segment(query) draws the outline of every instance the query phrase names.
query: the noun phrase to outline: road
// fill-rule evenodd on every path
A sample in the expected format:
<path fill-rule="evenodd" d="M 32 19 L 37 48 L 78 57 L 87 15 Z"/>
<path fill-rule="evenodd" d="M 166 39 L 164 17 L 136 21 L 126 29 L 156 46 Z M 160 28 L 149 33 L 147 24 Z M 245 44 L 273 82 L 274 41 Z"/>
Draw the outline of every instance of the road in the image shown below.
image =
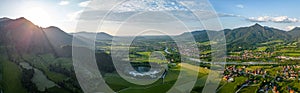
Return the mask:
<path fill-rule="evenodd" d="M 197 62 L 202 63 L 213 64 L 211 63 L 216 64 L 222 64 L 220 65 L 229 64 L 244 65 L 251 65 L 266 64 L 279 64 L 276 62 L 206 62 L 202 61 L 199 59 L 189 57 L 185 58 L 188 59 L 188 60 Z"/>
<path fill-rule="evenodd" d="M 270 65 L 275 64 L 279 64 L 276 62 L 206 62 L 202 61 L 199 59 L 188 57 L 184 57 L 187 59 L 191 61 L 194 61 L 200 63 L 205 63 L 212 64 L 210 63 L 223 65 L 227 64 L 231 64 L 242 65 L 253 65 L 268 64 Z M 170 51 L 169 53 L 167 46 L 164 51 L 168 54 L 170 54 Z"/>

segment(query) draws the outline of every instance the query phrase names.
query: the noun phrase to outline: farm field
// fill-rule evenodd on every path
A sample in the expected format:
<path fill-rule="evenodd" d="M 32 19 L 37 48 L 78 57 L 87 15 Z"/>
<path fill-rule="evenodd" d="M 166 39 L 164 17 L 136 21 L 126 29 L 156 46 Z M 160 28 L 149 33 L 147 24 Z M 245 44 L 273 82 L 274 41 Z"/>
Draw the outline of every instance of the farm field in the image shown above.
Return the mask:
<path fill-rule="evenodd" d="M 0 57 L 2 76 L 2 81 L 1 79 L 2 85 L 0 85 L 4 88 L 2 88 L 4 92 L 9 93 L 27 93 L 27 91 L 23 86 L 21 82 L 21 73 L 20 69 L 17 64 L 9 61 L 7 59 L 4 55 L 1 55 Z"/>

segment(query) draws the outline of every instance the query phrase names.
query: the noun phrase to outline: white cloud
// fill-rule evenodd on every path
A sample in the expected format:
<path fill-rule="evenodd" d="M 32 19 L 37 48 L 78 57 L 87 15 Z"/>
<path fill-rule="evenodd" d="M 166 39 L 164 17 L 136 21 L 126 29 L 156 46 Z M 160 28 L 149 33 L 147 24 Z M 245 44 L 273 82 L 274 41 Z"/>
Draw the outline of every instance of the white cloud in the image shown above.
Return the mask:
<path fill-rule="evenodd" d="M 240 4 L 236 5 L 237 8 L 244 8 L 244 5 Z"/>
<path fill-rule="evenodd" d="M 271 22 L 272 21 L 278 23 L 289 23 L 298 22 L 298 19 L 294 18 L 290 18 L 286 16 L 280 16 L 272 18 Z"/>
<path fill-rule="evenodd" d="M 78 4 L 81 7 L 87 7 L 87 6 L 90 2 L 93 3 L 88 6 L 89 8 L 87 9 L 100 10 L 110 10 L 113 6 L 114 8 L 115 9 L 111 11 L 114 11 L 124 12 L 133 11 L 173 11 L 173 10 L 177 11 L 181 11 L 200 10 L 209 10 L 211 9 L 207 7 L 210 7 L 208 2 L 199 1 L 195 0 L 153 0 L 126 0 L 123 2 L 122 2 L 119 0 L 96 0 L 92 1 L 88 1 L 82 2 Z"/>
<path fill-rule="evenodd" d="M 146 11 L 154 13 L 165 12 L 171 14 L 172 14 L 176 17 L 180 18 L 181 20 L 188 21 L 193 21 L 198 20 L 195 15 L 191 14 L 194 13 L 201 15 L 200 18 L 201 19 L 217 18 L 215 11 L 214 13 L 213 10 L 209 10 L 212 8 L 203 8 L 204 6 L 207 7 L 209 6 L 206 6 L 208 2 L 197 1 L 183 1 L 185 0 L 178 2 L 179 1 L 165 0 L 131 0 L 123 2 L 119 5 L 117 5 L 121 2 L 117 0 L 104 0 L 102 1 L 96 0 L 91 2 L 89 1 L 82 2 L 78 5 L 82 7 L 87 7 L 84 12 L 79 19 L 84 20 L 95 20 L 103 17 L 107 11 L 111 11 L 110 15 L 108 15 L 107 19 L 109 20 L 118 21 L 123 20 L 130 16 L 131 16 L 140 12 Z M 147 16 L 149 17 L 145 17 L 145 19 L 151 19 L 152 16 Z M 152 17 L 152 20 L 162 21 L 162 19 L 153 19 Z M 115 6 L 113 10 L 109 10 L 115 5 L 119 6 Z M 189 6 L 188 8 L 183 6 L 182 4 Z M 193 12 L 190 12 L 194 10 L 198 10 Z M 89 3 L 94 3 L 89 5 L 88 6 Z M 190 6 L 194 6 L 195 7 L 190 7 Z"/>
<path fill-rule="evenodd" d="M 130 0 L 132 1 L 128 1 L 123 3 L 119 6 L 116 7 L 116 11 L 122 12 L 133 11 L 170 11 L 174 10 L 179 11 L 187 11 L 189 10 L 180 4 L 177 3 L 179 2 L 173 1 L 156 0 L 143 0 L 145 1 L 139 0 Z"/>
<path fill-rule="evenodd" d="M 258 17 L 251 17 L 246 20 L 248 20 L 252 22 L 267 22 L 282 23 L 293 23 L 298 22 L 300 21 L 296 18 L 290 18 L 287 16 L 279 16 L 275 17 L 265 16 L 262 16 Z"/>
<path fill-rule="evenodd" d="M 80 2 L 78 5 L 81 7 L 87 7 L 87 5 L 92 1 L 83 1 L 85 2 Z"/>
<path fill-rule="evenodd" d="M 249 21 L 256 22 L 266 22 L 270 20 L 270 17 L 268 16 L 261 16 L 259 17 L 252 17 L 248 18 Z"/>
<path fill-rule="evenodd" d="M 221 17 L 242 17 L 244 16 L 234 14 L 224 13 L 218 13 L 218 16 Z"/>
<path fill-rule="evenodd" d="M 57 4 L 62 5 L 67 5 L 71 2 L 67 1 L 61 1 Z"/>
<path fill-rule="evenodd" d="M 211 27 L 207 25 L 207 28 L 213 28 L 219 29 L 212 23 L 216 22 L 213 20 L 217 17 L 215 12 L 212 11 L 212 8 L 209 8 L 208 4 L 205 2 L 194 0 L 184 0 L 187 2 L 181 2 L 188 7 L 185 7 L 176 0 L 128 0 L 120 4 L 121 0 L 95 0 L 91 2 L 89 1 L 82 2 L 78 4 L 81 7 L 86 7 L 84 11 L 71 13 L 67 16 L 71 19 L 86 22 L 90 22 L 102 19 L 103 17 L 104 25 L 110 25 L 102 27 L 107 27 L 106 31 L 115 31 L 116 27 L 118 27 L 118 24 L 126 24 L 126 26 L 121 26 L 127 28 L 123 30 L 132 31 L 129 33 L 134 33 L 134 29 L 139 29 L 157 28 L 162 29 L 166 31 L 171 31 L 172 34 L 179 34 L 183 31 L 187 30 L 186 27 L 180 27 L 176 25 L 186 26 L 194 29 L 202 29 L 204 28 L 199 21 L 200 18 L 201 21 L 212 24 Z M 199 15 L 199 19 L 196 17 L 193 13 Z M 94 28 L 90 26 L 86 26 L 87 29 Z M 106 14 L 109 10 L 110 12 L 107 16 Z M 203 19 L 213 19 L 211 20 L 202 20 Z M 124 32 L 125 35 L 129 32 Z M 114 9 L 110 11 L 113 6 Z M 115 7 L 114 5 L 119 5 Z M 188 10 L 194 11 L 192 12 Z M 142 30 L 135 30 L 140 31 Z M 80 19 L 79 15 L 80 13 Z M 94 30 L 89 30 L 92 31 Z"/>

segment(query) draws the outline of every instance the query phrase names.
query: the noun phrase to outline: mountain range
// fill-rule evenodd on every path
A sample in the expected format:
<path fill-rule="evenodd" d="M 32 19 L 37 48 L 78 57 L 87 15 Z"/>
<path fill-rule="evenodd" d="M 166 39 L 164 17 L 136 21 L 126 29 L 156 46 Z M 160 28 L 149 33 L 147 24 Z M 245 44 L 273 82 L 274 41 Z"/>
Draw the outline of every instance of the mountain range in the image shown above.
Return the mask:
<path fill-rule="evenodd" d="M 66 33 L 60 29 L 56 27 L 50 26 L 52 27 L 43 28 L 33 24 L 32 22 L 28 20 L 23 17 L 15 19 L 3 18 L 0 19 L 0 36 L 1 34 L 0 43 L 1 45 L 5 45 L 7 49 L 8 53 L 12 53 L 20 55 L 21 54 L 28 54 L 26 53 L 33 54 L 38 54 L 51 53 L 57 56 L 71 56 L 70 52 L 71 46 L 70 49 L 63 49 L 66 48 L 68 44 L 69 45 L 70 45 L 72 40 L 72 36 Z"/>
<path fill-rule="evenodd" d="M 227 44 L 229 48 L 233 48 L 242 47 L 247 49 L 248 48 L 252 48 L 261 43 L 270 41 L 275 40 L 282 40 L 286 42 L 295 41 L 300 37 L 300 28 L 297 27 L 289 31 L 282 30 L 270 27 L 264 26 L 262 26 L 256 23 L 256 24 L 253 25 L 248 27 L 242 27 L 234 29 L 225 29 L 218 32 L 222 32 L 223 30 L 226 40 Z M 201 42 L 205 41 L 209 41 L 207 34 L 208 31 L 209 33 L 209 30 L 204 30 L 200 31 L 196 31 L 192 32 L 193 35 L 196 41 Z M 218 31 L 213 31 L 216 32 Z"/>
<path fill-rule="evenodd" d="M 9 47 L 13 47 L 14 48 L 9 50 L 20 53 L 42 54 L 45 53 L 51 53 L 57 56 L 71 56 L 71 47 L 73 35 L 79 35 L 85 38 L 95 33 L 85 32 L 71 33 L 69 34 L 61 30 L 60 28 L 52 26 L 45 28 L 39 27 L 23 17 L 15 19 L 5 18 L 0 18 L 0 44 L 5 45 Z M 242 27 L 234 29 L 226 29 L 219 31 L 213 31 L 215 32 L 219 32 L 223 31 L 225 35 L 227 43 L 229 47 L 249 47 L 254 46 L 260 43 L 275 40 L 283 40 L 287 42 L 292 41 L 298 40 L 300 36 L 300 28 L 297 27 L 289 31 L 286 31 L 266 26 L 262 26 L 258 24 L 253 25 L 248 27 Z M 207 33 L 212 30 L 202 30 L 200 31 L 195 31 L 191 32 L 194 37 L 196 41 L 201 42 L 209 41 Z M 103 32 L 97 33 L 96 38 L 98 40 L 112 40 L 113 36 Z M 189 34 L 187 32 L 176 36 L 179 37 L 183 37 Z M 161 40 L 165 36 L 160 36 L 159 36 Z"/>

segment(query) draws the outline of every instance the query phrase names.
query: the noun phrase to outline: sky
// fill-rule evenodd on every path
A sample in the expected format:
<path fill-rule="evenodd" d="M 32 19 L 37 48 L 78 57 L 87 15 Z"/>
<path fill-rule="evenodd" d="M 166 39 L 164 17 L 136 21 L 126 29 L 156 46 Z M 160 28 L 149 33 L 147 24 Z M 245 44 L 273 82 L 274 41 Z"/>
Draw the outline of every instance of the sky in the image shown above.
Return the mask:
<path fill-rule="evenodd" d="M 81 31 L 94 32 L 94 31 L 105 32 L 114 35 L 150 34 L 179 34 L 188 31 L 201 30 L 205 29 L 212 30 L 231 29 L 248 26 L 258 23 L 262 25 L 276 28 L 288 31 L 296 27 L 300 26 L 300 12 L 298 12 L 300 0 L 289 0 L 289 2 L 282 0 L 131 0 L 120 2 L 117 0 L 96 0 L 92 1 L 88 0 L 0 0 L 0 17 L 6 17 L 14 19 L 20 17 L 24 17 L 33 22 L 33 23 L 42 27 L 56 26 L 69 33 Z M 102 21 L 101 28 L 99 28 L 99 22 Z M 219 27 L 218 24 L 222 24 Z"/>

